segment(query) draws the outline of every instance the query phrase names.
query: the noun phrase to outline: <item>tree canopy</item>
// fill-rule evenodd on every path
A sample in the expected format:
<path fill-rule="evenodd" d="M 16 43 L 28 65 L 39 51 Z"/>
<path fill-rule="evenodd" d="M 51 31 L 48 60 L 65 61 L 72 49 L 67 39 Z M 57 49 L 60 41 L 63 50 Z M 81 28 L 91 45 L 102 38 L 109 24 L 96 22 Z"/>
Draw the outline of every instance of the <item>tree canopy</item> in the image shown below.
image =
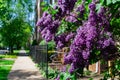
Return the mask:
<path fill-rule="evenodd" d="M 31 26 L 23 20 L 20 18 L 15 18 L 15 19 L 7 23 L 7 25 L 3 26 L 1 30 L 2 39 L 5 45 L 6 45 L 12 48 L 12 47 L 16 45 L 18 47 L 20 47 L 26 44 L 24 43 L 27 42 L 29 39 L 31 35 Z"/>
<path fill-rule="evenodd" d="M 17 48 L 22 46 L 26 46 L 24 45 L 29 41 L 31 36 L 33 23 L 32 24 L 33 19 L 32 21 L 31 18 L 30 19 L 32 12 L 33 14 L 33 1 L 31 0 L 0 0 L 0 32 L 2 39 L 3 40 L 1 40 L 4 45 L 5 46 L 9 46 L 12 52 L 14 46 L 18 47 Z"/>

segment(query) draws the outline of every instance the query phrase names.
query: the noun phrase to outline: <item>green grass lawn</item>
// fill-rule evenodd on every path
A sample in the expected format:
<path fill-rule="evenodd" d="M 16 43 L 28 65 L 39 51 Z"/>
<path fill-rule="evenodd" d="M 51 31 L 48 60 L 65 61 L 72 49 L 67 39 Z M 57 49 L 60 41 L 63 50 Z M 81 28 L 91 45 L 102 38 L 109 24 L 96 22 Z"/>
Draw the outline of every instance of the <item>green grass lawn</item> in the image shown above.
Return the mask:
<path fill-rule="evenodd" d="M 15 54 L 18 54 L 20 50 L 13 50 L 14 55 Z"/>
<path fill-rule="evenodd" d="M 28 52 L 29 54 L 29 50 L 25 50 L 27 54 Z"/>
<path fill-rule="evenodd" d="M 10 65 L 14 63 L 14 60 L 0 60 L 0 65 Z"/>
<path fill-rule="evenodd" d="M 0 80 L 7 80 L 7 77 L 11 69 L 14 62 L 14 60 L 7 60 L 4 58 L 11 58 L 9 59 L 13 58 L 17 58 L 16 57 L 15 55 L 0 55 Z"/>
<path fill-rule="evenodd" d="M 13 54 L 19 54 L 20 50 L 15 50 L 14 49 Z M 27 54 L 29 54 L 29 50 L 25 50 Z"/>
<path fill-rule="evenodd" d="M 0 55 L 0 59 L 5 58 L 17 58 L 17 56 L 16 55 L 12 55 L 8 54 L 10 55 Z"/>
<path fill-rule="evenodd" d="M 7 77 L 12 67 L 12 65 L 7 66 L 9 65 L 0 65 L 0 80 L 7 80 Z"/>

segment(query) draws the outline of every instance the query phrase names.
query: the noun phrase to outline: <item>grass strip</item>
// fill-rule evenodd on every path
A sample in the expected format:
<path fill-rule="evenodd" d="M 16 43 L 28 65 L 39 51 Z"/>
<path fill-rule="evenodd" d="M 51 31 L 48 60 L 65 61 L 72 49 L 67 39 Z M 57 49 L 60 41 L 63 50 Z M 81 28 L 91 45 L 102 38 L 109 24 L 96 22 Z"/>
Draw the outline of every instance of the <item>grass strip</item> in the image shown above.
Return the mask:
<path fill-rule="evenodd" d="M 7 80 L 7 77 L 12 67 L 13 64 L 14 62 L 14 60 L 7 60 L 3 58 L 8 58 L 11 57 L 10 55 L 7 55 L 7 57 L 6 57 L 6 55 L 0 55 L 0 57 L 2 57 L 2 59 L 0 59 L 0 80 Z M 10 56 L 8 57 L 8 56 Z M 11 58 L 10 58 L 11 59 Z"/>

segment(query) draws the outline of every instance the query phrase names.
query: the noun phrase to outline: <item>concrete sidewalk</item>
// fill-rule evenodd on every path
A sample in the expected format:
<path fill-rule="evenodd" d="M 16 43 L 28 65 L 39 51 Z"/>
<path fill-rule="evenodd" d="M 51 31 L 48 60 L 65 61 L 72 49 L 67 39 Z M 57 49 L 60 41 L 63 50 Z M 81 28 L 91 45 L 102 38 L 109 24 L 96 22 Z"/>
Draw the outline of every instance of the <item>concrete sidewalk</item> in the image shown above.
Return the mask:
<path fill-rule="evenodd" d="M 35 66 L 34 62 L 32 62 L 32 61 L 29 57 L 25 55 L 25 51 L 23 50 L 20 51 L 20 57 L 19 55 L 15 62 L 13 66 L 11 71 L 8 76 L 8 80 L 45 80 L 47 79 L 43 78 L 39 72 L 39 71 Z"/>

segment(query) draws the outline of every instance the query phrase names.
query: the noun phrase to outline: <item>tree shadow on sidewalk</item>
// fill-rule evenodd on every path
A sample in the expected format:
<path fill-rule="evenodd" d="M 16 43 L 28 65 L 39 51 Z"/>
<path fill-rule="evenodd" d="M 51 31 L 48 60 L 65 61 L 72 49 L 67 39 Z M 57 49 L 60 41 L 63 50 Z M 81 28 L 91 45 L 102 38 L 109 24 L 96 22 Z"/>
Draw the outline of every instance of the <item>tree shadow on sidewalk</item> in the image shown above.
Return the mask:
<path fill-rule="evenodd" d="M 38 74 L 39 73 L 35 71 L 31 71 L 21 70 L 15 70 L 11 72 L 8 77 L 8 80 L 48 80 L 44 78 L 42 76 Z"/>

